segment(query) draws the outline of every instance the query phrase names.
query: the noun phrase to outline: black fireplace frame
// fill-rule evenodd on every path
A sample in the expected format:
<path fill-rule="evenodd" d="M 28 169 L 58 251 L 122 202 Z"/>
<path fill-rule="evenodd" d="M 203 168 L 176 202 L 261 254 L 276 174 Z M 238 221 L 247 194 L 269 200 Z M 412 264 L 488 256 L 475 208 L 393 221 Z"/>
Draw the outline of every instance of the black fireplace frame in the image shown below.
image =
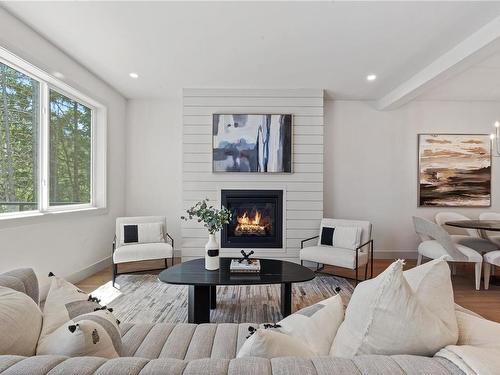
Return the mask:
<path fill-rule="evenodd" d="M 248 237 L 240 238 L 233 237 L 229 238 L 228 234 L 227 223 L 223 228 L 221 232 L 221 248 L 239 248 L 243 249 L 262 248 L 283 248 L 283 190 L 271 190 L 249 189 L 225 189 L 221 191 L 221 205 L 227 208 L 228 199 L 235 198 L 242 198 L 268 201 L 272 198 L 275 205 L 275 236 L 270 238 L 255 237 L 255 238 Z"/>

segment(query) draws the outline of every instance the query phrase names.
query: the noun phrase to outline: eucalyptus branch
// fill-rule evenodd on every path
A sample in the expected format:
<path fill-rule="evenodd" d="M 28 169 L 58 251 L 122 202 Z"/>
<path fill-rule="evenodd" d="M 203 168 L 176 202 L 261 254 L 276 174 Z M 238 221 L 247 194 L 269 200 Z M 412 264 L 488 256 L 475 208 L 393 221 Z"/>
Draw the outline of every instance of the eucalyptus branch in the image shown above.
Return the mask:
<path fill-rule="evenodd" d="M 221 230 L 225 224 L 229 223 L 231 219 L 231 212 L 226 208 L 223 205 L 221 209 L 218 209 L 208 204 L 209 200 L 208 198 L 196 203 L 193 207 L 186 210 L 187 216 L 181 216 L 181 219 L 187 221 L 196 218 L 199 223 L 203 222 L 204 228 L 205 226 L 210 234 L 214 234 Z"/>

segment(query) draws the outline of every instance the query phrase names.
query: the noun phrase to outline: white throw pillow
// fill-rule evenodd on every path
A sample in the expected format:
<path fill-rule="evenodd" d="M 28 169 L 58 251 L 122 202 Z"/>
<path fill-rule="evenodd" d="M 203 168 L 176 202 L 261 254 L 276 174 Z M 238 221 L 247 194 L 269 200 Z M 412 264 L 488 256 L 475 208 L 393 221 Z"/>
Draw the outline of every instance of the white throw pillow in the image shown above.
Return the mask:
<path fill-rule="evenodd" d="M 42 313 L 34 301 L 27 295 L 9 288 L 4 287 L 0 287 L 0 325 L 1 329 L 0 336 L 0 355 L 10 355 L 31 356 L 35 354 L 37 343 L 39 337 L 42 324 Z"/>
<path fill-rule="evenodd" d="M 330 246 L 342 248 L 355 250 L 360 244 L 361 240 L 362 228 L 360 227 L 348 226 L 322 226 L 321 228 L 320 235 L 318 241 L 318 246 Z"/>
<path fill-rule="evenodd" d="M 356 249 L 360 245 L 362 228 L 358 227 L 338 226 L 335 229 L 333 236 L 333 246 L 342 248 L 351 249 Z"/>
<path fill-rule="evenodd" d="M 431 356 L 447 345 L 452 345 L 457 342 L 458 332 L 454 310 L 453 295 L 449 268 L 446 262 L 441 260 L 414 269 L 409 275 L 410 284 L 403 273 L 403 260 L 398 260 L 392 264 L 381 274 L 373 279 L 360 283 L 355 290 L 347 308 L 344 321 L 339 328 L 330 353 L 334 356 L 350 358 L 364 354 L 380 354 L 384 355 L 407 354 Z M 431 288 L 432 280 L 440 280 L 443 285 L 435 285 Z"/>
<path fill-rule="evenodd" d="M 119 328 L 116 320 L 112 313 L 107 310 L 101 310 L 86 314 L 81 315 L 63 324 L 39 343 L 37 350 L 37 355 L 61 355 L 73 357 L 87 356 L 91 356 L 107 358 L 115 358 L 120 356 L 122 343 Z"/>
<path fill-rule="evenodd" d="M 125 245 L 141 243 L 156 243 L 163 242 L 163 224 L 160 222 L 155 222 L 153 223 L 123 224 L 121 234 L 121 244 Z"/>
<path fill-rule="evenodd" d="M 450 271 L 448 263 L 443 259 L 436 259 L 423 264 L 403 272 L 404 277 L 419 300 L 430 311 L 446 326 L 449 332 L 453 332 L 454 336 L 458 336 L 458 327 L 455 315 L 455 305 Z"/>
<path fill-rule="evenodd" d="M 302 357 L 309 358 L 317 355 L 306 345 L 298 339 L 276 331 L 268 329 L 257 329 L 244 343 L 237 354 L 237 358 L 248 357 L 254 357 L 271 358 L 292 356 L 297 357 Z"/>
<path fill-rule="evenodd" d="M 313 351 L 319 355 L 328 355 L 338 329 L 344 318 L 344 307 L 340 295 L 337 295 L 300 310 L 290 315 L 282 320 L 278 323 L 281 327 L 279 331 L 294 337 L 302 341 Z"/>

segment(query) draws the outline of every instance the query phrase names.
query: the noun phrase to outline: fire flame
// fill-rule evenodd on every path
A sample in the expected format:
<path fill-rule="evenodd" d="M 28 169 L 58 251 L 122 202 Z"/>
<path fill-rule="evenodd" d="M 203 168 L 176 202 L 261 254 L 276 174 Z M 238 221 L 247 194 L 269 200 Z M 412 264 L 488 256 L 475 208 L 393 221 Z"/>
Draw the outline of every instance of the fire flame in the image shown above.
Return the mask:
<path fill-rule="evenodd" d="M 262 225 L 260 222 L 262 217 L 262 213 L 257 210 L 253 218 L 249 217 L 247 212 L 245 211 L 242 216 L 237 216 L 237 225 L 235 231 L 237 233 L 244 234 L 265 234 L 266 225 Z"/>
<path fill-rule="evenodd" d="M 253 219 L 250 219 L 247 212 L 245 211 L 242 217 L 237 217 L 237 220 L 238 224 L 243 225 L 259 225 L 261 217 L 261 213 L 258 211 L 256 211 L 256 213 Z"/>

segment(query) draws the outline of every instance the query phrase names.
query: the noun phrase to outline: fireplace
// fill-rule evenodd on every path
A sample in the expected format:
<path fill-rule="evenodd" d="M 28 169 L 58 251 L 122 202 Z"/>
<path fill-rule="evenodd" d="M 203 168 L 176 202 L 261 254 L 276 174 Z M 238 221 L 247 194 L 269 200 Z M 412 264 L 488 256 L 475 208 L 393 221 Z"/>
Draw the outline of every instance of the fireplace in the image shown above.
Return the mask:
<path fill-rule="evenodd" d="M 221 247 L 226 248 L 283 248 L 283 190 L 221 190 L 221 204 L 232 212 L 232 221 L 223 227 L 221 234 Z"/>

